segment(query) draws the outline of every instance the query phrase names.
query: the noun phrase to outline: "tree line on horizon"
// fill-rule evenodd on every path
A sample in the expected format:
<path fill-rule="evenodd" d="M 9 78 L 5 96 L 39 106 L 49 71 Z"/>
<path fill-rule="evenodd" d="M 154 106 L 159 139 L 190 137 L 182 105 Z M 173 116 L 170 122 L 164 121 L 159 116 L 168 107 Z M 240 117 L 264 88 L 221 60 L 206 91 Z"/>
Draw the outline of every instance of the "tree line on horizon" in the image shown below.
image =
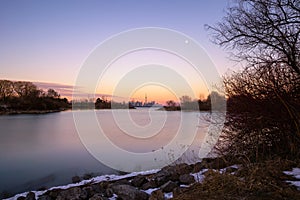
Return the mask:
<path fill-rule="evenodd" d="M 225 96 L 213 90 L 207 97 L 206 99 L 192 99 L 189 95 L 184 95 L 179 98 L 180 102 L 179 103 L 173 100 L 169 100 L 165 102 L 165 105 L 160 108 L 169 111 L 178 111 L 182 110 L 199 111 L 210 111 L 212 108 L 212 103 L 214 106 L 214 110 L 218 110 L 226 108 L 226 100 Z M 136 107 L 130 102 L 118 102 L 110 100 L 104 97 L 95 99 L 88 99 L 74 100 L 72 101 L 73 109 L 133 109 Z"/>
<path fill-rule="evenodd" d="M 195 111 L 211 111 L 212 109 L 212 105 L 214 106 L 213 110 L 224 110 L 226 107 L 226 100 L 225 96 L 215 91 L 212 91 L 207 97 L 206 99 L 193 99 L 189 96 L 188 95 L 184 95 L 179 98 L 180 99 L 180 103 L 179 104 L 174 101 L 175 100 L 170 100 L 166 101 L 166 106 L 164 106 L 164 109 L 168 111 L 186 110 Z"/>
<path fill-rule="evenodd" d="M 51 88 L 46 91 L 39 89 L 36 85 L 31 82 L 26 81 L 22 81 L 0 80 L 0 112 L 19 111 L 29 111 L 34 110 L 39 111 L 54 110 L 58 110 L 71 109 L 71 102 L 74 109 L 112 109 L 130 109 L 134 108 L 130 103 L 122 102 L 117 102 L 109 100 L 103 97 L 101 98 L 97 98 L 95 101 L 90 99 L 80 100 L 70 102 L 65 98 L 60 98 L 60 94 L 58 92 Z M 194 110 L 207 111 L 211 110 L 211 106 L 212 102 L 219 102 L 224 101 L 225 97 L 214 91 L 208 95 L 206 99 L 193 99 L 186 95 L 180 97 L 180 103 L 176 103 L 173 99 L 166 102 L 164 109 L 168 111 L 183 110 Z"/>
<path fill-rule="evenodd" d="M 70 104 L 66 98 L 60 98 L 60 95 L 53 89 L 49 89 L 46 91 L 39 89 L 36 85 L 31 82 L 24 81 L 20 81 L 0 80 L 0 112 L 21 111 L 32 111 L 34 110 L 38 111 L 57 110 L 57 111 L 66 109 L 70 108 Z"/>
<path fill-rule="evenodd" d="M 210 111 L 212 106 L 212 103 L 214 103 L 216 109 L 220 108 L 224 108 L 225 100 L 225 96 L 220 94 L 217 92 L 213 91 L 208 95 L 206 99 L 192 99 L 190 96 L 184 95 L 180 98 L 180 103 L 175 102 L 174 100 L 170 100 L 166 101 L 165 106 L 163 106 L 163 109 L 169 111 L 191 110 L 196 111 Z M 108 100 L 104 98 L 97 98 L 94 104 L 94 108 L 97 109 L 132 109 L 136 108 L 130 103 L 132 102 L 125 103 L 127 102 L 116 102 Z M 90 103 L 90 107 L 93 107 L 92 103 Z"/>

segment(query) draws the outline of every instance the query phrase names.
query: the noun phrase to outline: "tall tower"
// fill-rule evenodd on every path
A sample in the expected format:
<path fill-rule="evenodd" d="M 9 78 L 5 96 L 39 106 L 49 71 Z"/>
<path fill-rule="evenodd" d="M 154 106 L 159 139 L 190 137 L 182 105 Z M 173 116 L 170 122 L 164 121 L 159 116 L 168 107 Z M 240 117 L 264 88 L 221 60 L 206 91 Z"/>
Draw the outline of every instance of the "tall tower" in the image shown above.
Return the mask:
<path fill-rule="evenodd" d="M 145 101 L 144 103 L 146 106 L 147 102 L 147 94 L 145 94 Z"/>

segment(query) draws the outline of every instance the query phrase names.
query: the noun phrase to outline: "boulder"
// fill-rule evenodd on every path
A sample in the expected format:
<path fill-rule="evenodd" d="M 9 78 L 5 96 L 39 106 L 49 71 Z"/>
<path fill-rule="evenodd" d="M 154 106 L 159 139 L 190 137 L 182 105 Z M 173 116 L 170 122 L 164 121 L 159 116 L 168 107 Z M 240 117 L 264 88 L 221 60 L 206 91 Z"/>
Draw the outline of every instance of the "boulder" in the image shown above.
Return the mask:
<path fill-rule="evenodd" d="M 163 168 L 157 173 L 153 176 L 154 180 L 156 180 L 156 181 L 159 186 L 169 181 L 169 180 L 174 181 L 178 181 L 180 175 L 184 174 L 188 174 L 191 173 L 193 168 L 190 165 L 183 163 L 181 164 L 180 164 L 172 166 L 167 166 Z"/>
<path fill-rule="evenodd" d="M 171 181 L 168 181 L 168 182 L 164 184 L 160 187 L 162 191 L 168 193 L 168 192 L 172 192 L 174 188 L 178 187 L 178 186 L 175 182 Z"/>
<path fill-rule="evenodd" d="M 203 169 L 208 168 L 207 163 L 200 162 L 196 162 L 198 163 L 195 163 L 193 168 L 192 173 L 196 173 L 201 171 Z"/>
<path fill-rule="evenodd" d="M 92 186 L 87 186 L 82 188 L 83 193 L 86 193 L 88 197 L 92 197 L 95 193 Z"/>
<path fill-rule="evenodd" d="M 158 185 L 162 185 L 163 184 L 169 180 L 170 172 L 168 170 L 162 169 L 160 171 L 153 175 L 153 180 L 155 180 Z"/>
<path fill-rule="evenodd" d="M 147 190 L 151 188 L 156 188 L 159 186 L 155 183 L 157 182 L 153 180 L 151 180 L 147 182 L 141 186 L 142 191 L 143 190 Z"/>
<path fill-rule="evenodd" d="M 122 180 L 118 180 L 113 183 L 109 184 L 112 185 L 130 185 L 130 182 L 126 179 L 120 179 Z"/>
<path fill-rule="evenodd" d="M 176 173 L 180 175 L 183 174 L 187 174 L 191 173 L 193 168 L 191 168 L 193 167 L 185 163 L 181 163 L 183 164 L 179 164 L 174 166 L 175 168 Z"/>
<path fill-rule="evenodd" d="M 180 183 L 188 185 L 194 183 L 195 181 L 194 177 L 192 175 L 188 174 L 182 174 L 184 175 L 180 175 L 179 179 Z"/>
<path fill-rule="evenodd" d="M 58 195 L 59 195 L 62 190 L 63 189 L 51 189 L 53 190 L 49 190 L 41 196 L 39 198 L 43 197 L 44 196 L 48 196 L 52 199 L 56 199 Z"/>
<path fill-rule="evenodd" d="M 228 166 L 228 164 L 225 160 L 225 159 L 221 157 L 222 158 L 216 157 L 218 158 L 203 158 L 202 161 L 203 165 L 206 165 L 208 168 L 213 169 L 220 169 L 224 168 Z"/>
<path fill-rule="evenodd" d="M 185 187 L 177 187 L 175 188 L 174 188 L 172 192 L 173 192 L 173 198 L 175 198 L 179 196 L 181 194 L 189 190 L 189 188 Z"/>
<path fill-rule="evenodd" d="M 81 189 L 82 188 L 77 187 L 74 187 L 64 190 L 63 189 L 57 197 L 57 199 L 86 199 L 88 198 L 88 195 L 86 191 Z"/>
<path fill-rule="evenodd" d="M 39 196 L 38 200 L 52 200 L 52 198 L 50 196 L 46 195 L 41 195 L 43 196 Z M 56 198 L 55 197 L 55 199 L 56 199 Z"/>
<path fill-rule="evenodd" d="M 146 180 L 145 176 L 139 175 L 135 177 L 131 180 L 131 185 L 135 187 L 140 187 L 145 183 L 147 182 L 147 178 Z"/>
<path fill-rule="evenodd" d="M 84 179 L 82 180 L 88 180 L 92 178 L 93 176 L 93 174 L 91 173 L 88 173 L 84 174 L 82 178 Z"/>
<path fill-rule="evenodd" d="M 88 199 L 91 200 L 108 200 L 108 198 L 103 196 L 100 194 L 95 194 L 90 198 Z"/>
<path fill-rule="evenodd" d="M 36 199 L 35 194 L 36 193 L 30 192 L 26 195 L 26 196 L 25 200 L 35 200 Z"/>
<path fill-rule="evenodd" d="M 72 178 L 72 183 L 77 183 L 81 181 L 80 177 L 79 176 L 75 176 L 73 177 Z"/>
<path fill-rule="evenodd" d="M 128 185 L 113 185 L 112 188 L 113 192 L 120 198 L 124 200 L 148 200 L 149 196 L 148 194 L 135 188 L 135 187 Z"/>
<path fill-rule="evenodd" d="M 165 199 L 164 196 L 164 192 L 163 194 L 162 190 L 158 189 L 158 190 L 153 191 L 150 196 L 149 199 L 150 200 L 164 200 Z"/>
<path fill-rule="evenodd" d="M 105 192 L 105 196 L 110 198 L 113 197 L 114 191 L 113 192 L 112 188 L 107 188 Z"/>

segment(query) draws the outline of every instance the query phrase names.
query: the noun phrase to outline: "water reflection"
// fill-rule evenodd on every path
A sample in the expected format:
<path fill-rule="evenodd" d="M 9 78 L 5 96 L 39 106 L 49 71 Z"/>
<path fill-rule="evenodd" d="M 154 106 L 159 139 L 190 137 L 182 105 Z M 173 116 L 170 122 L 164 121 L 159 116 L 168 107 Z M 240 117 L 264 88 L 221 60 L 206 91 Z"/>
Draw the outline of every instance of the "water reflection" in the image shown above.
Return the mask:
<path fill-rule="evenodd" d="M 72 111 L 55 113 L 42 115 L 26 115 L 0 116 L 0 161 L 1 159 L 0 172 L 1 176 L 0 183 L 0 192 L 7 191 L 12 193 L 69 183 L 73 175 L 81 175 L 92 172 L 100 174 L 105 174 L 116 173 L 114 170 L 102 164 L 90 155 L 82 144 L 76 131 L 74 123 Z M 114 124 L 112 113 L 107 110 L 100 110 L 96 112 L 98 120 L 105 132 L 110 133 L 108 136 L 115 144 L 131 152 L 148 152 L 162 147 L 173 137 L 179 127 L 180 112 L 173 112 L 169 113 L 163 128 L 160 132 L 149 139 L 138 139 L 125 134 Z M 131 111 L 130 115 L 138 125 L 143 126 L 152 123 L 147 111 Z M 206 128 L 202 126 L 202 128 L 198 130 L 199 134 L 194 142 L 195 150 L 199 147 L 203 138 L 203 133 Z M 191 112 L 186 114 L 197 118 L 199 114 Z M 109 153 L 107 148 L 102 150 Z M 81 111 L 73 111 L 74 112 L 83 112 Z M 158 116 L 160 111 L 157 111 Z"/>

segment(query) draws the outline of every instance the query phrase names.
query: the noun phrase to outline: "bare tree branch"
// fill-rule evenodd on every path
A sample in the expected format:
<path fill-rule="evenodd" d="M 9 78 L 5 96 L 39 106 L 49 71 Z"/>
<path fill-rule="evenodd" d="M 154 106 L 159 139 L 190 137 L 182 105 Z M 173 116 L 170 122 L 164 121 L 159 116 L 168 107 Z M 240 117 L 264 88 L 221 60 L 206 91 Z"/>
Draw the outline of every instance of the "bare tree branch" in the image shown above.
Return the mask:
<path fill-rule="evenodd" d="M 230 7 L 227 12 L 226 17 L 223 18 L 223 22 L 219 23 L 214 26 L 206 25 L 206 28 L 213 33 L 213 42 L 227 48 L 231 49 L 235 52 L 235 56 L 241 60 L 247 60 L 250 65 L 265 63 L 276 60 L 279 63 L 283 63 L 287 64 L 286 66 L 292 69 L 300 76 L 300 37 L 300 0 L 238 0 L 235 4 Z M 269 60 L 266 58 L 272 58 Z"/>

